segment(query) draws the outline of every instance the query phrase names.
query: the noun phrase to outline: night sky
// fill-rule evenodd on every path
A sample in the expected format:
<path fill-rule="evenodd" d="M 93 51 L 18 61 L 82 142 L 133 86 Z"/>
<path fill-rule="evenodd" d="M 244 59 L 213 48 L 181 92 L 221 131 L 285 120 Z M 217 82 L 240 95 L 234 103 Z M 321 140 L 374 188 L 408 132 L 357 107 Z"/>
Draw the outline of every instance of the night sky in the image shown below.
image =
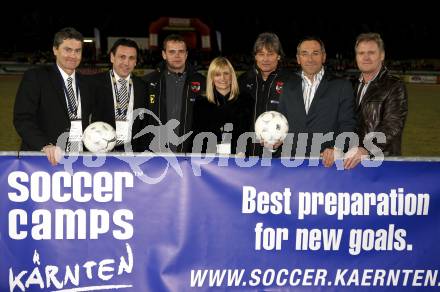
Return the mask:
<path fill-rule="evenodd" d="M 326 45 L 328 56 L 333 58 L 337 52 L 348 58 L 353 58 L 353 47 L 356 36 L 363 32 L 379 32 L 385 42 L 387 58 L 397 59 L 440 58 L 440 49 L 438 17 L 430 16 L 433 10 L 426 7 L 418 9 L 409 9 L 404 12 L 393 11 L 374 14 L 371 6 L 366 8 L 361 15 L 354 9 L 348 12 L 334 13 L 323 7 L 318 14 L 316 7 L 302 8 L 297 11 L 292 10 L 284 11 L 284 5 L 273 7 L 273 12 L 262 15 L 253 13 L 251 8 L 244 6 L 231 12 L 212 15 L 201 12 L 178 13 L 164 11 L 160 14 L 158 8 L 149 13 L 137 3 L 133 7 L 129 13 L 122 9 L 83 9 L 79 10 L 29 9 L 23 11 L 15 9 L 3 14 L 0 23 L 2 30 L 1 52 L 32 52 L 38 50 L 50 50 L 54 33 L 62 27 L 73 26 L 87 36 L 93 36 L 93 27 L 98 27 L 101 33 L 102 43 L 105 49 L 105 37 L 110 36 L 147 37 L 149 24 L 161 16 L 186 17 L 197 17 L 211 27 L 212 31 L 220 31 L 222 35 L 224 54 L 250 53 L 256 37 L 260 32 L 269 31 L 277 33 L 288 56 L 294 56 L 298 41 L 305 36 L 314 35 L 321 37 Z M 217 4 L 221 6 L 221 2 L 211 2 Z M 260 5 L 261 9 L 270 9 Z M 186 11 L 191 11 L 188 4 Z"/>

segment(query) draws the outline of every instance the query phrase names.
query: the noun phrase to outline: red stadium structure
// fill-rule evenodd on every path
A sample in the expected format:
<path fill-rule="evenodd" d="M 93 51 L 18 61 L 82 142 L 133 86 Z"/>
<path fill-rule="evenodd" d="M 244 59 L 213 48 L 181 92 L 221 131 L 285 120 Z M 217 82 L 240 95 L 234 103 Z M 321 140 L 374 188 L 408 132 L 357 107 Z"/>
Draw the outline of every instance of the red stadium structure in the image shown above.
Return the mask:
<path fill-rule="evenodd" d="M 173 31 L 178 31 L 184 37 L 189 49 L 200 49 L 204 52 L 211 52 L 211 47 L 210 28 L 198 18 L 180 18 L 164 17 L 160 17 L 159 19 L 151 23 L 149 29 L 149 33 L 150 49 L 154 50 L 160 47 L 159 41 L 159 37 L 160 33 L 164 30 Z M 201 46 L 197 46 L 197 33 L 199 33 L 201 41 Z"/>

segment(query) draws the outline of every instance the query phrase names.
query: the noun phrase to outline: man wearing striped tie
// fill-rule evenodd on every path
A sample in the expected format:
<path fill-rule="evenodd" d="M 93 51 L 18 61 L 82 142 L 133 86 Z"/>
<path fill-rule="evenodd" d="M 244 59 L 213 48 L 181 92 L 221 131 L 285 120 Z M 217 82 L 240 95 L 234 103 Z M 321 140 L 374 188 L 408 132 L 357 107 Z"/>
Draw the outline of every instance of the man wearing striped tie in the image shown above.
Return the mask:
<path fill-rule="evenodd" d="M 139 50 L 137 43 L 130 39 L 121 38 L 116 41 L 110 50 L 110 60 L 113 66 L 109 71 L 93 76 L 95 103 L 93 121 L 103 121 L 108 123 L 114 127 L 116 131 L 117 141 L 115 151 L 130 151 L 141 152 L 145 150 L 146 146 L 145 137 L 133 138 L 140 131 L 144 128 L 145 124 L 144 115 L 134 116 L 136 109 L 143 109 L 147 108 L 147 87 L 145 82 L 141 79 L 133 75 L 133 71 L 137 63 L 137 59 Z"/>
<path fill-rule="evenodd" d="M 52 165 L 56 165 L 61 151 L 74 152 L 82 151 L 82 132 L 88 125 L 91 113 L 92 101 L 91 89 L 88 82 L 76 70 L 82 60 L 83 36 L 73 28 L 64 28 L 55 34 L 53 46 L 53 50 L 56 60 L 55 65 L 35 68 L 28 70 L 24 75 L 17 93 L 14 108 L 14 124 L 17 132 L 22 139 L 21 150 L 28 151 L 43 151 Z"/>

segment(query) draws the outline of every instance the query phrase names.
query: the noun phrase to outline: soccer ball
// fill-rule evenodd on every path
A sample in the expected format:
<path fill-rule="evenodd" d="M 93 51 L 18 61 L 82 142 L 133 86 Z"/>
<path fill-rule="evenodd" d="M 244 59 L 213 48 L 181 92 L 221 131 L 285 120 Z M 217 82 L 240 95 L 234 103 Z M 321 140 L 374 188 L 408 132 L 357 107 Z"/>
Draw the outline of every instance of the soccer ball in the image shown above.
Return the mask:
<path fill-rule="evenodd" d="M 90 151 L 94 153 L 103 153 L 111 151 L 114 147 L 116 143 L 116 133 L 113 127 L 107 123 L 99 121 L 91 124 L 86 128 L 83 134 L 83 138 L 84 146 Z"/>
<path fill-rule="evenodd" d="M 283 141 L 287 135 L 289 128 L 288 122 L 285 116 L 279 112 L 273 111 L 268 111 L 261 114 L 257 119 L 255 125 L 255 130 L 256 136 L 259 141 L 263 140 L 268 148 L 271 149 L 273 145 L 279 141 Z"/>

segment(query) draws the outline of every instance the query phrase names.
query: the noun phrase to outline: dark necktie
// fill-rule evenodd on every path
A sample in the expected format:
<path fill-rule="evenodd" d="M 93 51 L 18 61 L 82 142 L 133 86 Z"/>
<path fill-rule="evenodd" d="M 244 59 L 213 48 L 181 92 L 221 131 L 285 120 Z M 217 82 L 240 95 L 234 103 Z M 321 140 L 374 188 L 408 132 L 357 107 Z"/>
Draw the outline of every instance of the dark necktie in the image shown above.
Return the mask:
<path fill-rule="evenodd" d="M 77 108 L 78 108 L 74 90 L 72 85 L 73 79 L 72 77 L 68 77 L 67 80 L 67 87 L 68 107 L 68 111 L 69 117 L 71 120 L 76 119 L 77 115 Z"/>
<path fill-rule="evenodd" d="M 78 107 L 77 102 L 73 88 L 72 84 L 73 80 L 73 78 L 68 76 L 67 81 L 67 88 L 68 104 L 68 108 L 69 120 L 73 120 L 77 119 L 77 111 Z M 74 152 L 76 153 L 80 151 L 80 142 L 78 141 L 68 141 L 66 149 L 66 152 Z"/>
<path fill-rule="evenodd" d="M 119 79 L 118 81 L 120 85 L 119 96 L 119 103 L 118 118 L 121 119 L 125 119 L 126 117 L 127 110 L 128 104 L 128 99 L 127 80 L 125 79 Z"/>
<path fill-rule="evenodd" d="M 366 84 L 362 81 L 361 82 L 359 88 L 357 92 L 356 101 L 356 105 L 360 105 L 361 101 L 362 93 L 363 89 Z"/>

